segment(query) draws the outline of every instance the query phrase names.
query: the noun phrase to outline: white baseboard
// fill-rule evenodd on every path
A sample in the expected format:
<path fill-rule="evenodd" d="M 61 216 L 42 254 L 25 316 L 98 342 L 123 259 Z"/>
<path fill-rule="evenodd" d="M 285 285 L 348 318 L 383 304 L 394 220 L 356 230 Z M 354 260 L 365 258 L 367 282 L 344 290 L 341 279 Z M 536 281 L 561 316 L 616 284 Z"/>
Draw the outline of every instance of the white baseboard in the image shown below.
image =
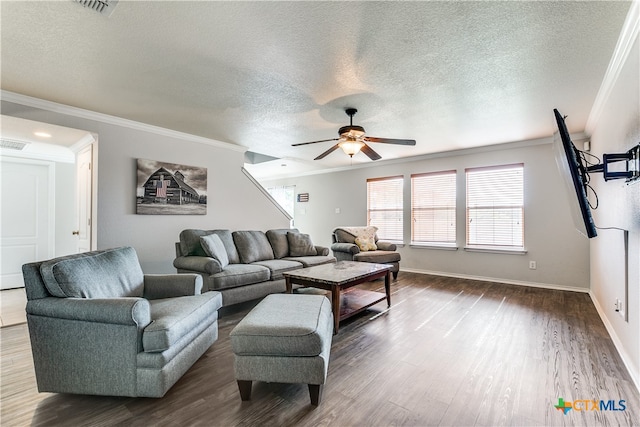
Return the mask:
<path fill-rule="evenodd" d="M 533 282 L 522 281 L 500 278 L 496 278 L 462 274 L 425 270 L 402 268 L 401 272 L 409 272 L 421 274 L 425 274 L 457 278 L 473 280 L 492 282 L 515 285 L 558 290 L 577 292 L 585 293 L 589 293 L 589 289 L 585 288 L 573 287 L 553 284 Z"/>
<path fill-rule="evenodd" d="M 613 327 L 609 321 L 601 305 L 592 292 L 588 292 L 598 313 L 622 360 L 633 381 L 636 388 L 640 393 L 640 373 L 634 369 L 634 365 L 629 361 L 633 360 L 625 350 Z"/>

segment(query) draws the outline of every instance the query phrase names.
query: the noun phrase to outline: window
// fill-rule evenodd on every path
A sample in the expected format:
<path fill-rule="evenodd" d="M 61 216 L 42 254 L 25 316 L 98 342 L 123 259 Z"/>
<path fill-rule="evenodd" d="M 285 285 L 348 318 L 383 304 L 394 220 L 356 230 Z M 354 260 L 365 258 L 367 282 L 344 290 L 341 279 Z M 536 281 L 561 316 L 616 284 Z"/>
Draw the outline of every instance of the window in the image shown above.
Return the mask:
<path fill-rule="evenodd" d="M 440 172 L 411 175 L 412 200 L 411 213 L 412 224 L 411 235 L 411 243 L 418 244 L 455 245 L 456 241 L 456 170 Z"/>
<path fill-rule="evenodd" d="M 378 227 L 377 235 L 379 239 L 399 242 L 403 241 L 403 176 L 390 177 L 370 179 L 367 180 L 367 225 Z"/>
<path fill-rule="evenodd" d="M 466 169 L 467 189 L 467 195 L 466 230 L 468 246 L 485 246 L 508 249 L 522 249 L 524 245 L 524 201 L 523 164 L 510 165 L 482 168 Z"/>
<path fill-rule="evenodd" d="M 294 216 L 295 189 L 295 186 L 281 186 L 277 187 L 270 187 L 266 189 L 269 193 L 284 210 L 293 218 Z"/>

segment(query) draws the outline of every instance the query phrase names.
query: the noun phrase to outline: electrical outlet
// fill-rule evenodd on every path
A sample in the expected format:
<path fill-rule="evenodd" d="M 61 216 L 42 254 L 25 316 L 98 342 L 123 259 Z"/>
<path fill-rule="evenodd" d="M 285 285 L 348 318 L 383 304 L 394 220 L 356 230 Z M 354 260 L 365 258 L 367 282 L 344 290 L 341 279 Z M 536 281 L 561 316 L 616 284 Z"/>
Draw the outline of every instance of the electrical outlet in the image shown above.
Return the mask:
<path fill-rule="evenodd" d="M 529 269 L 535 270 L 536 268 L 537 270 L 537 265 L 536 261 L 530 261 L 529 264 Z"/>

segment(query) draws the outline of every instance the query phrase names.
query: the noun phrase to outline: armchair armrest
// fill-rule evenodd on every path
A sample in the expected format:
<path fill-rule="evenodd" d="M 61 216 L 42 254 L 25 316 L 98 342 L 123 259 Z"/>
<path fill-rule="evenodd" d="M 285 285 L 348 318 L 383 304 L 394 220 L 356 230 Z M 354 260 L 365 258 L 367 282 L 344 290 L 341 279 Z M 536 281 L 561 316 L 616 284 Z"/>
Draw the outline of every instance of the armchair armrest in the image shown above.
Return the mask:
<path fill-rule="evenodd" d="M 317 246 L 316 244 L 315 249 L 318 256 L 324 256 L 329 255 L 329 248 L 322 246 Z"/>
<path fill-rule="evenodd" d="M 222 271 L 222 266 L 216 259 L 208 257 L 196 256 L 183 256 L 175 258 L 173 264 L 175 268 L 179 269 L 202 272 L 209 274 L 214 274 Z"/>
<path fill-rule="evenodd" d="M 391 242 L 380 240 L 376 242 L 376 245 L 379 250 L 390 251 L 396 251 L 397 247 L 396 244 Z"/>
<path fill-rule="evenodd" d="M 197 274 L 144 274 L 144 298 L 151 300 L 183 296 L 197 295 L 201 294 L 203 283 L 202 275 Z"/>
<path fill-rule="evenodd" d="M 356 245 L 351 243 L 334 243 L 330 246 L 332 251 L 343 252 L 352 254 L 356 254 L 360 252 L 360 248 Z"/>
<path fill-rule="evenodd" d="M 27 314 L 31 315 L 72 320 L 90 322 L 129 325 L 136 325 L 140 328 L 146 327 L 151 321 L 150 306 L 148 301 L 144 298 L 132 297 L 101 299 L 65 298 L 48 297 L 27 302 L 26 310 Z"/>

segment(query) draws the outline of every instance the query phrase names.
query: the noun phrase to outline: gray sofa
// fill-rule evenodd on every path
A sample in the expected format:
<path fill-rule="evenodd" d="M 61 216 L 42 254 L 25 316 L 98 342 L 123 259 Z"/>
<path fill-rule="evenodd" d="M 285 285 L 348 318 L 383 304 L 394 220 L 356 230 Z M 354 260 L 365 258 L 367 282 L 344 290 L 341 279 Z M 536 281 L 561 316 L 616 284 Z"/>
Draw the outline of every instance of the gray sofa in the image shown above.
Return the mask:
<path fill-rule="evenodd" d="M 185 229 L 180 234 L 180 241 L 175 244 L 177 256 L 173 264 L 179 273 L 197 273 L 203 277 L 203 291 L 219 291 L 222 295 L 223 307 L 263 297 L 269 294 L 285 292 L 287 287 L 282 273 L 301 268 L 335 262 L 335 257 L 329 255 L 329 248 L 313 245 L 307 234 L 302 234 L 296 229 L 274 229 L 266 231 L 233 231 L 226 229 L 215 230 Z M 216 242 L 208 242 L 209 238 Z"/>
<path fill-rule="evenodd" d="M 77 254 L 23 265 L 23 272 L 27 298 L 26 310 L 38 390 L 44 392 L 141 397 L 162 397 L 218 338 L 218 310 L 222 304 L 221 294 L 214 292 L 201 294 L 202 280 L 199 275 L 145 275 L 141 270 L 135 250 L 130 247 L 118 248 Z"/>

